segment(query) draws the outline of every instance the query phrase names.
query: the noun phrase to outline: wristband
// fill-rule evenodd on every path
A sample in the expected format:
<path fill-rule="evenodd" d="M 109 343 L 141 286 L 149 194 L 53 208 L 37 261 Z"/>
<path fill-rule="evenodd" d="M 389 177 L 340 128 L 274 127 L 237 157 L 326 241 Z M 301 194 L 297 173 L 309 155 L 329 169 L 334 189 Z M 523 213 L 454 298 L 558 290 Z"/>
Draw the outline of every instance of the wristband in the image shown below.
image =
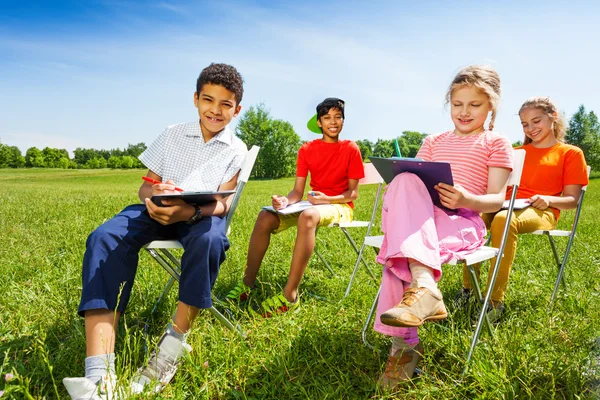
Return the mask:
<path fill-rule="evenodd" d="M 203 218 L 200 206 L 195 206 L 195 212 L 193 216 L 187 221 L 187 224 L 193 224 L 197 222 Z"/>

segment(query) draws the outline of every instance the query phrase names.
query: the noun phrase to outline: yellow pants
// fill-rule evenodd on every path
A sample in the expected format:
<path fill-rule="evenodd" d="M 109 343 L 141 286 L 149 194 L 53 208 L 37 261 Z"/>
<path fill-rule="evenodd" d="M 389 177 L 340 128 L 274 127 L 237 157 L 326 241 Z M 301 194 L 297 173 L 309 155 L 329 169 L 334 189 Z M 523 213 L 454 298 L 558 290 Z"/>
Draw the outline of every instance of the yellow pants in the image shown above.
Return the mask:
<path fill-rule="evenodd" d="M 525 233 L 529 233 L 539 230 L 550 230 L 555 228 L 557 221 L 551 209 L 541 210 L 532 207 L 528 207 L 521 210 L 515 210 L 511 219 L 503 257 L 499 267 L 497 278 L 491 296 L 492 301 L 497 302 L 503 301 L 507 286 L 510 272 L 516 253 L 518 234 Z M 490 232 L 492 240 L 491 246 L 499 248 L 507 215 L 507 210 L 502 210 L 496 213 L 482 214 L 482 218 Z M 466 288 L 471 288 L 466 265 L 463 269 L 463 286 Z M 492 259 L 488 276 L 488 286 L 492 273 L 492 269 L 497 259 Z M 474 268 L 479 279 L 479 264 Z"/>
<path fill-rule="evenodd" d="M 341 203 L 343 204 L 336 204 L 320 205 L 316 208 L 319 212 L 320 216 L 318 227 L 327 226 L 333 223 L 346 222 L 352 222 L 353 218 L 353 209 L 347 204 Z M 277 214 L 280 221 L 280 225 L 272 234 L 276 234 L 285 230 L 298 224 L 298 219 L 301 213 L 297 213 L 293 214 Z"/>

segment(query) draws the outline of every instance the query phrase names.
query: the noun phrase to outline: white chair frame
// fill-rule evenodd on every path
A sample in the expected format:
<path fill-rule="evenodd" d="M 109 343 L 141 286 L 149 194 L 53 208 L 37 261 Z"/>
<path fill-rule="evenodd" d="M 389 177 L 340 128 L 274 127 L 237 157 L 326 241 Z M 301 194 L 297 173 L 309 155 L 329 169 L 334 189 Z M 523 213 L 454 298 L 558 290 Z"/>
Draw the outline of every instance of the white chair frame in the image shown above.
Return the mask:
<path fill-rule="evenodd" d="M 471 253 L 465 254 L 460 254 L 461 259 L 455 258 L 446 264 L 455 265 L 459 263 L 465 263 L 468 269 L 470 281 L 478 300 L 482 305 L 471 343 L 466 362 L 463 371 L 463 376 L 466 372 L 475 348 L 478 342 L 484 320 L 489 333 L 493 337 L 493 332 L 492 327 L 486 312 L 498 272 L 501 259 L 503 255 L 511 217 L 507 217 L 502 237 L 499 248 L 483 246 Z M 509 203 L 508 212 L 508 216 L 512 216 L 516 195 L 520 182 L 525 156 L 525 150 L 519 149 L 513 151 L 513 170 L 510 175 L 508 182 L 508 186 L 512 186 L 512 194 Z M 490 283 L 487 288 L 485 298 L 482 295 L 473 265 L 495 257 L 497 258 L 494 266 Z M 367 340 L 366 334 L 374 314 L 381 288 L 380 287 L 371 306 L 365 323 L 361 332 L 363 343 L 370 348 L 375 348 Z M 383 242 L 383 236 L 371 236 L 365 238 L 363 246 L 369 246 L 375 248 L 377 253 Z"/>
<path fill-rule="evenodd" d="M 566 289 L 566 284 L 564 278 L 564 273 L 572 245 L 576 234 L 576 230 L 579 223 L 583 202 L 587 187 L 585 184 L 582 189 L 575 213 L 573 225 L 571 231 L 563 230 L 538 230 L 530 233 L 534 235 L 544 235 L 548 237 L 549 241 L 554 257 L 557 266 L 558 272 L 557 278 L 554 286 L 549 305 L 549 311 L 552 307 L 555 299 L 561 282 Z M 568 241 L 566 249 L 561 261 L 559 257 L 555 242 L 553 237 L 568 237 Z M 587 170 L 588 179 L 592 168 L 588 165 Z"/>
<path fill-rule="evenodd" d="M 180 249 L 184 248 L 178 240 L 157 240 L 151 242 L 143 247 L 171 276 L 163 291 L 159 297 L 151 312 L 151 316 L 156 310 L 163 298 L 167 295 L 175 281 L 180 282 L 181 265 L 180 260 L 169 250 Z M 232 219 L 239 203 L 244 188 L 249 179 L 260 148 L 254 145 L 248 152 L 242 164 L 236 187 L 236 191 L 233 197 L 231 205 L 226 218 L 226 232 L 229 234 Z M 218 310 L 213 305 L 208 310 L 214 317 L 229 329 L 238 334 L 242 339 L 246 339 L 246 333 L 239 324 L 234 324 Z M 223 303 L 219 300 L 211 293 L 213 303 L 223 306 Z M 231 312 L 227 308 L 223 307 L 230 316 Z"/>
<path fill-rule="evenodd" d="M 358 261 L 351 275 L 349 283 L 344 297 L 346 297 L 357 273 L 360 262 L 361 260 L 366 270 L 373 280 L 377 283 L 377 279 L 362 256 L 364 246 L 359 250 L 356 243 L 348 231 L 351 228 L 366 228 L 365 238 L 369 236 L 377 214 L 378 207 L 382 192 L 384 182 L 375 167 L 370 163 L 364 163 L 365 177 L 359 180 L 359 186 L 374 184 L 378 185 L 375 199 L 369 221 L 359 221 L 332 223 L 325 228 L 339 228 L 344 234 L 351 246 L 358 256 Z M 331 273 L 332 275 L 336 275 L 328 262 L 319 250 L 315 245 L 315 253 Z"/>

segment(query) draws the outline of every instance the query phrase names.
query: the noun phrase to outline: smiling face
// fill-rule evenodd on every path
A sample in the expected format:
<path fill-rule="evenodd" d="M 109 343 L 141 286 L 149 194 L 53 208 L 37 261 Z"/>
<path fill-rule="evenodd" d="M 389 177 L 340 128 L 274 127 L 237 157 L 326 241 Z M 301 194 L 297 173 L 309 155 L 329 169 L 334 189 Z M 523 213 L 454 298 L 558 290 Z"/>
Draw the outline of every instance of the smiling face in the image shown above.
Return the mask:
<path fill-rule="evenodd" d="M 224 87 L 220 85 L 208 84 L 204 84 L 200 93 L 194 93 L 194 103 L 199 113 L 201 130 L 206 142 L 225 128 L 231 121 L 235 117 L 240 113 L 241 105 L 236 104 L 235 94 Z"/>
<path fill-rule="evenodd" d="M 550 147 L 558 142 L 553 133 L 553 125 L 555 117 L 546 113 L 541 109 L 533 107 L 528 107 L 521 110 L 519 115 L 524 134 L 530 139 L 533 146 L 543 148 Z"/>
<path fill-rule="evenodd" d="M 337 142 L 339 134 L 342 130 L 344 122 L 342 112 L 339 108 L 332 107 L 327 114 L 325 114 L 318 118 L 318 126 L 322 129 L 323 135 L 323 141 L 328 142 Z"/>
<path fill-rule="evenodd" d="M 467 85 L 462 85 L 452 90 L 450 101 L 451 105 L 451 117 L 455 126 L 455 133 L 463 135 L 476 134 L 484 131 L 484 124 L 490 111 L 492 110 L 488 96 L 481 90 L 475 86 Z"/>

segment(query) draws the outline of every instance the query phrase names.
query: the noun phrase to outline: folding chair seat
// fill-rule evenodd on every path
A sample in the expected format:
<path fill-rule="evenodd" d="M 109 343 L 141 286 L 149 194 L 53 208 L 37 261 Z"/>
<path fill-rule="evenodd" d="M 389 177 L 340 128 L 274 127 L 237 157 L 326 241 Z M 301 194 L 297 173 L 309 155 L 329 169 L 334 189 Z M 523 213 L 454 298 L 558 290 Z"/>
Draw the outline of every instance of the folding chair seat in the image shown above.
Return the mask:
<path fill-rule="evenodd" d="M 359 257 L 372 279 L 377 282 L 376 277 L 362 258 L 356 243 L 348 231 L 348 229 L 355 228 L 366 228 L 365 237 L 369 236 L 376 217 L 383 186 L 383 180 L 374 166 L 370 163 L 365 163 L 364 166 L 365 177 L 359 180 L 359 186 L 374 184 L 378 185 L 374 203 L 369 221 L 359 221 L 332 223 L 325 228 L 339 228 L 344 234 L 351 246 Z M 315 253 L 325 265 L 330 272 L 334 275 L 336 275 L 328 262 L 319 250 L 315 245 Z M 347 291 L 348 292 L 358 270 L 358 264 L 351 275 L 350 282 Z"/>
<path fill-rule="evenodd" d="M 175 240 L 157 240 L 146 244 L 144 248 L 171 276 L 162 293 L 151 311 L 151 315 L 153 314 L 162 300 L 169 292 L 174 282 L 180 280 L 181 266 L 180 260 L 170 251 L 176 249 L 184 249 L 179 241 Z M 249 179 L 260 148 L 254 145 L 247 154 L 242 164 L 236 188 L 229 211 L 226 217 L 226 231 L 229 236 L 232 219 L 241 197 L 244 188 Z M 238 323 L 235 325 L 213 306 L 207 310 L 223 324 L 229 329 L 237 333 L 241 338 L 245 338 L 246 334 Z M 223 304 L 215 296 L 211 294 L 213 302 L 219 305 Z M 226 312 L 230 313 L 226 308 Z"/>
<path fill-rule="evenodd" d="M 507 217 L 499 249 L 488 246 L 482 246 L 473 252 L 459 254 L 459 258 L 452 259 L 446 264 L 455 265 L 462 263 L 466 264 L 469 274 L 470 280 L 478 299 L 482 305 L 471 343 L 464 369 L 462 374 L 466 373 L 468 365 L 472 357 L 476 345 L 478 341 L 484 320 L 490 335 L 494 334 L 490 323 L 487 317 L 486 311 L 490 300 L 492 289 L 495 283 L 500 263 L 501 257 L 503 256 L 510 223 L 510 218 Z M 512 215 L 517 191 L 520 182 L 525 156 L 525 150 L 520 149 L 518 150 L 513 150 L 513 170 L 510 175 L 508 185 L 512 187 L 512 195 L 509 202 L 508 215 Z M 487 288 L 485 298 L 482 295 L 474 268 L 475 264 L 494 258 L 496 256 L 496 261 L 494 266 L 490 283 Z M 366 334 L 375 310 L 381 289 L 379 289 L 372 304 L 366 321 L 361 332 L 363 343 L 370 348 L 375 348 L 367 342 Z M 384 236 L 367 236 L 364 241 L 363 248 L 366 246 L 373 247 L 377 254 L 382 245 Z M 357 260 L 355 267 L 361 261 Z"/>
<path fill-rule="evenodd" d="M 561 281 L 566 288 L 566 284 L 564 280 L 564 272 L 575 236 L 580 217 L 583 202 L 587 187 L 587 185 L 582 188 L 581 195 L 578 202 L 575 213 L 574 220 L 571 230 L 538 230 L 530 233 L 534 235 L 544 235 L 548 237 L 558 270 L 558 274 L 557 276 L 549 305 L 549 309 L 551 309 L 560 285 Z M 567 247 L 561 261 L 559 257 L 555 242 L 553 237 L 568 237 Z M 587 170 L 588 178 L 592 168 L 588 165 Z"/>

